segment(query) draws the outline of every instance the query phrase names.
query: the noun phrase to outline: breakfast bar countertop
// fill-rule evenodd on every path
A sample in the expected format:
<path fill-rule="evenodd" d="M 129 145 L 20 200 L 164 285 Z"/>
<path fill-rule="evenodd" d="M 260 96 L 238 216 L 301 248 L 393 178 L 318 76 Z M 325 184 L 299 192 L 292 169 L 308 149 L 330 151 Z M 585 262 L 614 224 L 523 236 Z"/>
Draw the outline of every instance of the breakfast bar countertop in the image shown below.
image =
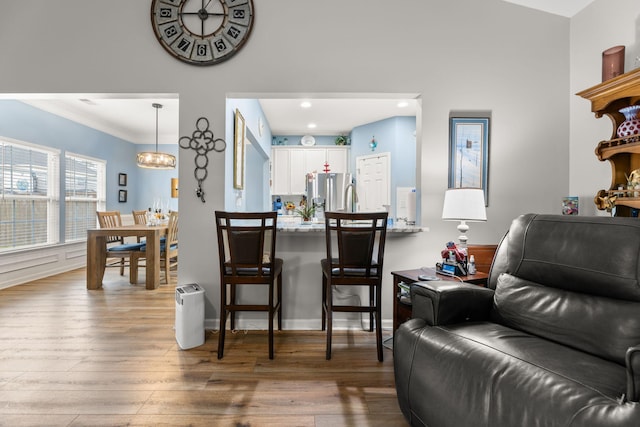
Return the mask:
<path fill-rule="evenodd" d="M 293 233 L 324 233 L 325 229 L 325 225 L 324 222 L 311 222 L 308 224 L 303 224 L 298 221 L 294 222 L 290 221 L 286 221 L 280 222 L 280 217 L 277 227 L 278 232 Z M 428 227 L 410 226 L 391 226 L 387 228 L 387 234 L 408 233 L 416 233 L 429 231 Z"/>

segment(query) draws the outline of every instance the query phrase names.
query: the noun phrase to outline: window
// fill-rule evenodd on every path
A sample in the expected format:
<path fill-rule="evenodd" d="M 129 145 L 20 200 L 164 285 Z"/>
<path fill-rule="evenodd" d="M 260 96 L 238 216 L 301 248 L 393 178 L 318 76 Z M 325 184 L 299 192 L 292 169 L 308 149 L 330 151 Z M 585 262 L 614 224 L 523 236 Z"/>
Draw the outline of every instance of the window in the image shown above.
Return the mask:
<path fill-rule="evenodd" d="M 0 252 L 17 249 L 59 243 L 59 152 L 52 149 L 3 138 L 0 142 Z"/>
<path fill-rule="evenodd" d="M 106 194 L 105 188 L 106 162 L 77 155 L 67 154 L 65 160 L 65 242 L 81 240 L 86 240 L 86 229 L 96 228 L 96 211 L 104 210 Z"/>

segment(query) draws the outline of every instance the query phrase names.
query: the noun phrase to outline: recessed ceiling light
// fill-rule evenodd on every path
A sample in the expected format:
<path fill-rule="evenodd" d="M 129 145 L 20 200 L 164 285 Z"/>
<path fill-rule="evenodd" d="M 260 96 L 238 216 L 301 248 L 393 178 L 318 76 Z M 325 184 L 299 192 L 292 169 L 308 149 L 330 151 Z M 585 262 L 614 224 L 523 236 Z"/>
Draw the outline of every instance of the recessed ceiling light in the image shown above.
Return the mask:
<path fill-rule="evenodd" d="M 304 101 L 299 105 L 303 108 L 310 108 L 312 104 L 310 104 L 312 103 L 308 101 Z"/>
<path fill-rule="evenodd" d="M 318 126 L 314 123 L 310 123 L 306 126 L 310 129 L 313 129 L 317 127 Z"/>
<path fill-rule="evenodd" d="M 397 107 L 402 108 L 406 107 L 410 104 L 406 101 L 400 101 L 397 103 Z"/>

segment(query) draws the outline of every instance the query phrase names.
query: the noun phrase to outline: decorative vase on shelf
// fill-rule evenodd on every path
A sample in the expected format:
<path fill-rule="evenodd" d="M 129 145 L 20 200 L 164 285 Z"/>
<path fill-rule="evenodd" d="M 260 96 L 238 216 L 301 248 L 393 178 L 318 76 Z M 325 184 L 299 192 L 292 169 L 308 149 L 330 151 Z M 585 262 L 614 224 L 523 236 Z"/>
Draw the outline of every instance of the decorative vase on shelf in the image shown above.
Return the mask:
<path fill-rule="evenodd" d="M 638 118 L 638 114 L 640 111 L 640 105 L 633 105 L 621 109 L 618 111 L 625 116 L 625 121 L 621 123 L 617 130 L 617 137 L 622 138 L 634 135 L 640 134 L 640 119 Z"/>

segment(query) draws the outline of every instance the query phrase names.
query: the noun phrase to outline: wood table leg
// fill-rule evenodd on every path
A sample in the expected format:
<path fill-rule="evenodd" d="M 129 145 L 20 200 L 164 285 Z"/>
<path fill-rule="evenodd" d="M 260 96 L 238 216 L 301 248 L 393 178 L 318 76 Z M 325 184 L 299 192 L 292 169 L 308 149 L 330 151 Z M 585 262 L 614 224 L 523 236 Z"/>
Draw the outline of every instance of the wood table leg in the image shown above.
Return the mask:
<path fill-rule="evenodd" d="M 146 283 L 146 289 L 152 290 L 157 288 L 159 286 L 160 278 L 160 234 L 158 230 L 152 230 L 147 231 L 146 240 Z"/>
<path fill-rule="evenodd" d="M 106 266 L 106 237 L 89 235 L 87 241 L 87 264 L 86 273 L 87 289 L 92 290 L 101 289 Z"/>

